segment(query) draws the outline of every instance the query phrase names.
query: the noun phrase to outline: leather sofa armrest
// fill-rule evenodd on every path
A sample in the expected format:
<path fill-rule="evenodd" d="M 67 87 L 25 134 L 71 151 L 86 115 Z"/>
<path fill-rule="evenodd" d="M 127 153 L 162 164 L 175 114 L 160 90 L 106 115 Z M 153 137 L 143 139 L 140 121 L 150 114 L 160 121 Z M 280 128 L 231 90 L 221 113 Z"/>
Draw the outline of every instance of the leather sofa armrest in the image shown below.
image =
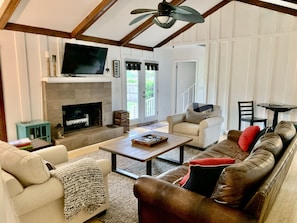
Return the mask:
<path fill-rule="evenodd" d="M 68 153 L 67 148 L 63 145 L 55 145 L 57 146 L 53 146 L 42 149 L 33 152 L 31 153 L 35 153 L 39 155 L 45 160 L 55 165 L 63 163 L 68 161 Z"/>
<path fill-rule="evenodd" d="M 147 203 L 144 207 L 148 205 L 154 209 L 156 213 L 162 212 L 165 214 L 169 214 L 184 222 L 206 222 L 204 223 L 219 222 L 224 223 L 253 222 L 253 219 L 245 214 L 241 211 L 215 202 L 211 199 L 183 188 L 150 176 L 142 176 L 135 181 L 134 188 L 134 194 L 138 199 L 140 203 Z M 143 211 L 140 208 L 139 212 Z M 165 217 L 162 219 L 166 219 L 166 215 Z"/>
<path fill-rule="evenodd" d="M 167 117 L 168 125 L 168 131 L 169 133 L 173 133 L 173 126 L 176 124 L 184 121 L 186 114 L 184 113 L 181 113 L 173 115 Z"/>
<path fill-rule="evenodd" d="M 227 139 L 230 140 L 237 142 L 238 142 L 240 136 L 242 132 L 243 131 L 237 130 L 230 130 L 227 135 Z"/>

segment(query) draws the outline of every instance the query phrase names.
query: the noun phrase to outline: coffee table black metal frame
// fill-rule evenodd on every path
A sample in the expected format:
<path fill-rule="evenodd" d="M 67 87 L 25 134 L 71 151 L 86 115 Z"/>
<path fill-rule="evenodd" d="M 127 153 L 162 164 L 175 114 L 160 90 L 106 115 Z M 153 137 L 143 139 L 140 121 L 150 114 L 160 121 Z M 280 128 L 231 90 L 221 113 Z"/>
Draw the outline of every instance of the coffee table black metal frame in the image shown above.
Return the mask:
<path fill-rule="evenodd" d="M 155 158 L 168 162 L 179 165 L 184 162 L 184 145 L 188 142 L 192 141 L 190 137 L 176 136 L 171 134 L 152 131 L 136 136 L 122 139 L 114 140 L 110 142 L 100 144 L 99 149 L 111 152 L 111 165 L 112 171 L 134 179 L 136 179 L 140 176 L 125 170 L 117 167 L 117 155 L 123 156 L 129 158 L 142 162 L 146 162 L 146 175 L 152 175 L 152 160 Z M 159 144 L 155 146 L 150 147 L 141 145 L 133 144 L 132 146 L 131 139 L 142 135 L 149 134 L 159 134 L 164 136 L 168 136 L 168 141 Z M 164 158 L 158 156 L 179 147 L 179 160 Z M 135 154 L 133 154 L 133 149 L 143 151 L 149 150 L 152 151 L 151 154 L 146 154 L 143 156 L 138 156 Z M 125 152 L 120 149 L 121 145 L 123 149 L 124 148 L 131 147 L 129 148 L 131 152 Z"/>
<path fill-rule="evenodd" d="M 117 167 L 117 154 L 111 153 L 112 171 L 129 177 L 133 179 L 137 179 L 139 176 L 123 169 Z M 173 164 L 177 164 L 178 165 L 183 164 L 184 160 L 184 146 L 180 146 L 179 149 L 179 160 L 170 159 L 168 158 L 156 157 L 157 159 L 165 161 Z M 146 174 L 148 175 L 152 175 L 152 160 L 148 160 L 147 162 L 146 160 Z"/>

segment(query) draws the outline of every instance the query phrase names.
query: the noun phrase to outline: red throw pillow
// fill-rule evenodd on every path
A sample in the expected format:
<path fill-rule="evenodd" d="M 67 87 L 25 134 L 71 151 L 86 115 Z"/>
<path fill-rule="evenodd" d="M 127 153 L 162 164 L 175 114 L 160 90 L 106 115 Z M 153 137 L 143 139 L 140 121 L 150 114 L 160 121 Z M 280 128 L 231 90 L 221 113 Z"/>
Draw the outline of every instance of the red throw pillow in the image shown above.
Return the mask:
<path fill-rule="evenodd" d="M 250 146 L 260 131 L 260 127 L 258 126 L 249 126 L 242 132 L 239 138 L 238 143 L 241 149 L 246 152 L 249 150 Z"/>
<path fill-rule="evenodd" d="M 229 158 L 203 158 L 199 159 L 190 161 L 190 165 L 197 165 L 212 166 L 226 164 L 231 164 L 235 163 L 235 159 Z M 189 178 L 190 174 L 190 166 L 189 168 L 188 173 L 186 174 L 180 182 L 181 187 L 182 186 L 186 183 Z"/>

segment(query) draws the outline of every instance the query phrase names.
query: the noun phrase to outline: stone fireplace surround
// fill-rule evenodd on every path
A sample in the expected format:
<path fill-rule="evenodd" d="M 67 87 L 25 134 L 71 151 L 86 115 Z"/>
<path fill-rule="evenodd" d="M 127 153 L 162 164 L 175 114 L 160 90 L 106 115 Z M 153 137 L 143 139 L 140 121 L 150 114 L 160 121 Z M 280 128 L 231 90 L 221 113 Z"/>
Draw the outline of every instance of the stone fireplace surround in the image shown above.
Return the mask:
<path fill-rule="evenodd" d="M 77 83 L 48 83 L 44 81 L 42 82 L 43 96 L 44 118 L 51 123 L 51 131 L 54 144 L 62 144 L 66 146 L 68 150 L 71 150 L 113 138 L 123 135 L 123 127 L 113 128 L 109 128 L 105 125 L 112 124 L 113 115 L 111 101 L 111 82 Z M 94 127 L 82 130 L 80 130 L 66 134 L 64 139 L 55 139 L 55 126 L 59 123 L 63 124 L 62 106 L 77 104 L 93 103 L 96 102 L 102 102 L 102 127 Z"/>

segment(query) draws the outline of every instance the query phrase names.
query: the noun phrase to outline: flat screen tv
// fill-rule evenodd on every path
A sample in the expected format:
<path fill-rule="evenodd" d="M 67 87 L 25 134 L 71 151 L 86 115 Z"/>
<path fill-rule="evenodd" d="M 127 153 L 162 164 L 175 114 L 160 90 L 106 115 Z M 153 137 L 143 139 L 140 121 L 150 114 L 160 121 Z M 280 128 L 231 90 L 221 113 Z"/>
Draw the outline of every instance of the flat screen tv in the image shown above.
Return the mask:
<path fill-rule="evenodd" d="M 66 43 L 65 46 L 64 59 L 63 57 L 62 69 L 61 73 L 67 75 L 86 75 L 103 74 L 106 60 L 107 53 L 108 49 L 99 47 L 82 45 L 76 44 Z"/>

